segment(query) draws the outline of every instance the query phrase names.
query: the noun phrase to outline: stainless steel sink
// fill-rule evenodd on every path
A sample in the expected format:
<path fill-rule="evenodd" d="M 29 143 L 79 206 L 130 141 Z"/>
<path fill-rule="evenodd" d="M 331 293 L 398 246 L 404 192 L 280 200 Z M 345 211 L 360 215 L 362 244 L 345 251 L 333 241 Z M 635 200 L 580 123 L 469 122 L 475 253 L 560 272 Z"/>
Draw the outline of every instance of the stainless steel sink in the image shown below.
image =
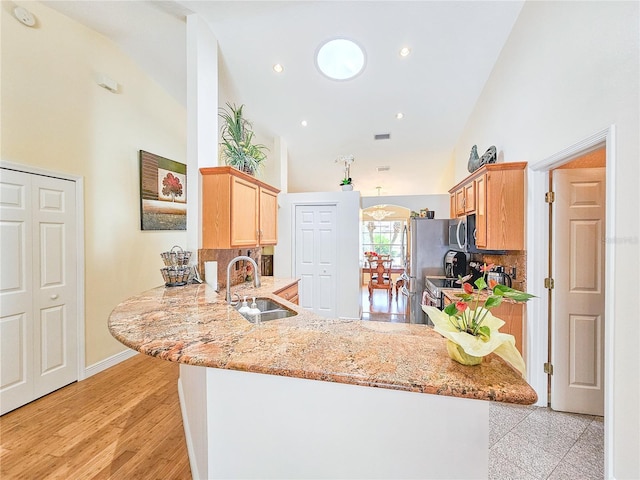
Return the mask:
<path fill-rule="evenodd" d="M 243 312 L 238 312 L 251 323 L 256 323 L 279 319 L 285 318 L 297 315 L 298 313 L 281 304 L 269 298 L 260 297 L 255 300 L 256 305 L 260 312 L 259 314 L 251 314 Z M 250 307 L 252 305 L 253 299 L 248 297 L 247 303 Z M 240 309 L 242 305 L 242 301 L 235 305 L 236 310 Z"/>

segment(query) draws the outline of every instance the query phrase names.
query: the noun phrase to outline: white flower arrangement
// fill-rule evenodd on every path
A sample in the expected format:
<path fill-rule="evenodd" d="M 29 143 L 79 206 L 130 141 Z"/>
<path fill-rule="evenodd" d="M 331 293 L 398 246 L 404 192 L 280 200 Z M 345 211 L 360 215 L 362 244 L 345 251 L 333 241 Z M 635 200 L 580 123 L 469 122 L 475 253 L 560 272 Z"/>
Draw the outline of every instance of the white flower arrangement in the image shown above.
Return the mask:
<path fill-rule="evenodd" d="M 341 185 L 348 185 L 352 183 L 352 180 L 350 176 L 350 168 L 351 164 L 355 161 L 354 155 L 350 154 L 351 155 L 342 155 L 338 157 L 335 161 L 335 163 L 343 163 L 344 167 L 344 177 L 340 184 Z"/>

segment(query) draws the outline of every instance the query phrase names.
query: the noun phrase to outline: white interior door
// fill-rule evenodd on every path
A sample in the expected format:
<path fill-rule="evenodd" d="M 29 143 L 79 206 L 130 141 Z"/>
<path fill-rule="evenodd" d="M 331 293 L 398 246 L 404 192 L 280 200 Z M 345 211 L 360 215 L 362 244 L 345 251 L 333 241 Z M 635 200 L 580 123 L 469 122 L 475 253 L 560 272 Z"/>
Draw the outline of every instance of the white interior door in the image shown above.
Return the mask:
<path fill-rule="evenodd" d="M 2 261 L 0 271 L 0 359 L 2 366 L 0 370 L 0 413 L 5 413 L 76 380 L 77 376 L 76 245 L 76 225 L 75 182 L 3 169 L 0 184 L 0 224 Z"/>
<path fill-rule="evenodd" d="M 551 386 L 551 407 L 556 410 L 604 416 L 604 342 L 605 302 L 604 289 L 605 255 L 605 168 L 584 169 L 559 169 L 553 171 L 553 189 L 556 195 L 553 214 L 553 277 L 555 282 L 552 304 L 552 363 L 554 368 Z"/>
<path fill-rule="evenodd" d="M 336 302 L 336 265 L 337 261 L 336 238 L 336 205 L 296 205 L 295 210 L 295 276 L 300 277 L 299 294 L 300 306 L 331 319 L 336 316 L 337 307 Z"/>
<path fill-rule="evenodd" d="M 33 291 L 32 258 L 33 244 L 32 240 L 31 195 L 29 178 L 20 173 L 2 169 L 0 181 L 0 414 L 3 414 L 33 399 L 34 385 L 33 367 L 34 363 L 33 336 Z"/>

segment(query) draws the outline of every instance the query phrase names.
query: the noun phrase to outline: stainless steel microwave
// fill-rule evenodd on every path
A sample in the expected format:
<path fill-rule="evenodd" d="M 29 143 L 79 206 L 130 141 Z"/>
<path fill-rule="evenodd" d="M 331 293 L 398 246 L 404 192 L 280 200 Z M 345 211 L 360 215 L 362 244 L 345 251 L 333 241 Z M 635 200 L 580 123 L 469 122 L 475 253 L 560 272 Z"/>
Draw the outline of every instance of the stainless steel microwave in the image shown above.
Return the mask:
<path fill-rule="evenodd" d="M 504 254 L 505 250 L 497 250 L 479 249 L 476 245 L 476 214 L 468 215 L 467 216 L 449 220 L 448 238 L 449 248 L 451 250 L 459 251 L 467 253 L 483 253 Z"/>
<path fill-rule="evenodd" d="M 475 215 L 469 215 L 467 216 L 449 220 L 448 238 L 449 248 L 452 250 L 470 253 L 476 253 L 478 250 L 475 244 Z"/>
<path fill-rule="evenodd" d="M 454 218 L 449 220 L 448 235 L 448 239 L 449 249 L 459 251 L 465 252 L 467 247 L 467 237 L 466 233 L 467 229 L 467 218 L 465 217 Z"/>

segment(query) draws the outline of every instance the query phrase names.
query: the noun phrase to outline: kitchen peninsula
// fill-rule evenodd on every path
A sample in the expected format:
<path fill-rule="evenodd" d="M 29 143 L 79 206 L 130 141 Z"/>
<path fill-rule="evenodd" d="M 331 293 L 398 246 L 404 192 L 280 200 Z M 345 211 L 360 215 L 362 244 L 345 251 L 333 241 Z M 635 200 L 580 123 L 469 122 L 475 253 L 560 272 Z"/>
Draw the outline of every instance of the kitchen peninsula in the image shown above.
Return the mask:
<path fill-rule="evenodd" d="M 326 319 L 309 312 L 273 294 L 295 281 L 264 277 L 260 289 L 245 285 L 232 288 L 241 295 L 268 297 L 299 313 L 294 317 L 255 324 L 249 322 L 225 302 L 225 297 L 204 284 L 172 288 L 159 287 L 131 298 L 120 304 L 110 315 L 109 328 L 115 338 L 141 353 L 180 363 L 179 391 L 193 478 L 486 478 L 488 461 L 488 401 L 532 404 L 538 399 L 529 385 L 498 357 L 490 354 L 480 366 L 468 367 L 457 364 L 447 357 L 445 341 L 428 326 L 418 325 Z M 458 454 L 465 452 L 462 462 Z"/>

